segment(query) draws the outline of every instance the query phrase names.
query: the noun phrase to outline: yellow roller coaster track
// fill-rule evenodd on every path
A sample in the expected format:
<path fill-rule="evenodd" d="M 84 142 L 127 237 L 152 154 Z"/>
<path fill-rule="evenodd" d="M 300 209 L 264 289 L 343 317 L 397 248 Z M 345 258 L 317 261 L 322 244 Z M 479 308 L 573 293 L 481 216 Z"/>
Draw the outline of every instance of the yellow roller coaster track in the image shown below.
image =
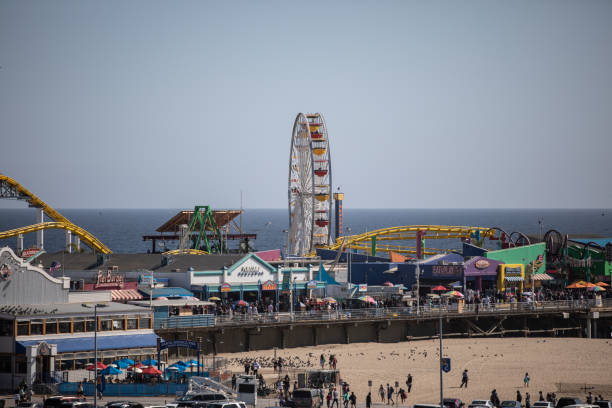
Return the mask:
<path fill-rule="evenodd" d="M 109 254 L 113 252 L 94 236 L 86 230 L 74 224 L 61 214 L 24 187 L 15 180 L 7 176 L 0 174 L 0 183 L 14 188 L 19 195 L 11 198 L 23 199 L 31 205 L 29 206 L 42 208 L 47 215 L 56 222 L 44 222 L 7 231 L 0 232 L 0 239 L 4 239 L 27 233 L 48 229 L 62 229 L 70 231 L 80 237 L 82 241 L 93 249 L 105 254 Z"/>
<path fill-rule="evenodd" d="M 412 225 L 384 228 L 346 237 L 344 247 L 371 252 L 371 239 L 376 236 L 376 252 L 394 252 L 412 254 L 416 254 L 416 247 L 409 247 L 401 245 L 384 244 L 378 243 L 381 241 L 399 241 L 416 240 L 418 231 L 425 233 L 424 239 L 456 239 L 467 238 L 479 231 L 480 237 L 491 236 L 496 232 L 486 227 L 454 226 L 434 225 Z M 448 252 L 450 250 L 426 247 L 424 251 L 424 255 L 434 255 L 440 253 Z M 343 244 L 344 237 L 339 237 L 335 243 L 324 249 L 336 250 L 340 249 Z"/>

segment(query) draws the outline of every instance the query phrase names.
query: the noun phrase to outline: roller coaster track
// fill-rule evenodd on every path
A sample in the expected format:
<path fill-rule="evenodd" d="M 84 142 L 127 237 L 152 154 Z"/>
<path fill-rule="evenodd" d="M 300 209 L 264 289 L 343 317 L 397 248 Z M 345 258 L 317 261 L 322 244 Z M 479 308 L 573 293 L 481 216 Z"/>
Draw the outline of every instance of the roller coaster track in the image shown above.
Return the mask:
<path fill-rule="evenodd" d="M 481 237 L 487 237 L 491 236 L 496 232 L 484 227 L 454 226 L 432 225 L 413 225 L 409 226 L 399 226 L 380 229 L 346 237 L 345 243 L 342 237 L 338 238 L 335 243 L 325 248 L 338 251 L 343 245 L 350 248 L 367 251 L 371 250 L 371 241 L 374 236 L 377 242 L 376 247 L 377 252 L 392 252 L 415 254 L 417 248 L 398 245 L 379 243 L 381 241 L 399 241 L 416 240 L 418 232 L 425 233 L 424 239 L 454 239 L 469 238 L 472 234 L 479 233 Z M 424 254 L 431 255 L 450 251 L 447 249 L 428 248 L 424 249 Z"/>
<path fill-rule="evenodd" d="M 40 208 L 55 222 L 45 222 L 6 231 L 0 233 L 0 239 L 4 239 L 27 233 L 48 229 L 62 229 L 70 231 L 80 237 L 82 241 L 93 249 L 105 254 L 109 254 L 113 252 L 94 236 L 86 230 L 74 224 L 56 210 L 51 207 L 15 180 L 7 176 L 0 174 L 0 198 L 16 199 L 26 201 L 33 207 Z"/>

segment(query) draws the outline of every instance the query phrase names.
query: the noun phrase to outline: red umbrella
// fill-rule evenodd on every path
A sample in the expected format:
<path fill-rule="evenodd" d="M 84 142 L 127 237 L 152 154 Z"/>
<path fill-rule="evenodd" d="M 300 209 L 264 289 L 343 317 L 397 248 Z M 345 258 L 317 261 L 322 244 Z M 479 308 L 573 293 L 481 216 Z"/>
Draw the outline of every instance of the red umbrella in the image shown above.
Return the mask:
<path fill-rule="evenodd" d="M 240 300 L 235 303 L 238 306 L 248 306 L 248 303 L 247 302 L 243 300 Z"/>
<path fill-rule="evenodd" d="M 99 361 L 97 365 L 98 370 L 102 370 L 106 368 L 107 366 L 101 362 Z M 93 371 L 94 369 L 94 364 L 90 364 L 86 366 L 86 369 L 89 371 Z"/>
<path fill-rule="evenodd" d="M 443 291 L 447 290 L 447 288 L 441 285 L 439 285 L 434 287 L 433 286 L 432 291 Z"/>
<path fill-rule="evenodd" d="M 160 370 L 156 369 L 157 368 L 150 366 L 152 367 L 149 367 L 142 369 L 142 374 L 155 375 L 160 375 L 162 374 Z"/>

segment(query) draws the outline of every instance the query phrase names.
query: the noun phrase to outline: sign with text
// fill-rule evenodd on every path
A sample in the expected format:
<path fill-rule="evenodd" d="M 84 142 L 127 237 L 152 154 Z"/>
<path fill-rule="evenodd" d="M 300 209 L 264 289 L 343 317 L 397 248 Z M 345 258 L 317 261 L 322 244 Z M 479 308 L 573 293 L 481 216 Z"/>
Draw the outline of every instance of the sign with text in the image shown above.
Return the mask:
<path fill-rule="evenodd" d="M 198 348 L 198 344 L 196 341 L 184 340 L 172 340 L 174 341 L 161 342 L 159 346 L 159 350 L 161 350 L 169 348 L 178 348 L 176 347 L 184 348 L 188 348 L 197 350 Z"/>
<path fill-rule="evenodd" d="M 220 287 L 220 292 L 230 292 L 232 288 L 230 283 L 223 283 Z"/>
<path fill-rule="evenodd" d="M 451 368 L 451 359 L 449 358 L 442 358 L 441 361 L 441 369 L 446 373 L 450 372 Z"/>
<path fill-rule="evenodd" d="M 460 277 L 463 272 L 463 265 L 432 265 L 432 275 L 438 277 Z"/>
<path fill-rule="evenodd" d="M 359 292 L 367 292 L 367 284 L 359 284 L 358 289 Z"/>
<path fill-rule="evenodd" d="M 111 269 L 108 269 L 105 274 L 102 270 L 98 270 L 96 282 L 94 286 L 96 288 L 123 287 L 125 280 L 123 275 L 113 274 Z"/>
<path fill-rule="evenodd" d="M 269 290 L 276 290 L 277 288 L 277 283 L 273 281 L 269 280 L 262 284 L 262 290 L 268 291 Z"/>
<path fill-rule="evenodd" d="M 312 280 L 307 282 L 306 287 L 308 289 L 316 289 L 317 287 L 317 282 L 314 280 Z"/>

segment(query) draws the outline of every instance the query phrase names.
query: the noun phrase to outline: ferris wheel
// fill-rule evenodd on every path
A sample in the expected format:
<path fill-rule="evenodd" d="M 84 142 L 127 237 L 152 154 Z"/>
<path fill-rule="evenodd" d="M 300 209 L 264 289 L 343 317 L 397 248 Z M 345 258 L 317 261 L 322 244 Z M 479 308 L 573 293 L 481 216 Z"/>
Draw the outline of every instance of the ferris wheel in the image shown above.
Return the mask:
<path fill-rule="evenodd" d="M 330 155 L 326 125 L 323 117 L 320 113 L 308 114 L 298 113 L 293 128 L 289 164 L 288 196 L 289 224 L 287 254 L 295 256 L 304 256 L 311 252 L 318 246 L 329 245 L 331 238 L 331 192 L 332 180 Z"/>

